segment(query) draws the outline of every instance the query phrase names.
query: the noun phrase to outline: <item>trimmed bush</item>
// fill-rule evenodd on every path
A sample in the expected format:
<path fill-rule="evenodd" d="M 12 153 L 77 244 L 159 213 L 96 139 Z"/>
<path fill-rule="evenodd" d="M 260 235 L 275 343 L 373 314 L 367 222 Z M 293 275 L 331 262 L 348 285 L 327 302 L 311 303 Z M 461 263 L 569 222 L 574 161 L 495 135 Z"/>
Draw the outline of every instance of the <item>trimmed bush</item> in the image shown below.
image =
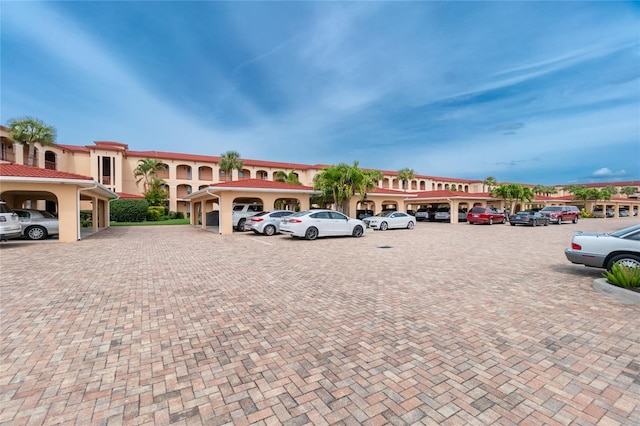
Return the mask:
<path fill-rule="evenodd" d="M 162 220 L 163 217 L 167 217 L 165 215 L 165 208 L 161 206 L 149 206 L 148 209 L 146 216 L 147 221 L 158 221 Z"/>
<path fill-rule="evenodd" d="M 145 220 L 149 206 L 147 201 L 142 199 L 119 199 L 111 202 L 110 207 L 110 220 L 117 222 L 142 222 Z"/>

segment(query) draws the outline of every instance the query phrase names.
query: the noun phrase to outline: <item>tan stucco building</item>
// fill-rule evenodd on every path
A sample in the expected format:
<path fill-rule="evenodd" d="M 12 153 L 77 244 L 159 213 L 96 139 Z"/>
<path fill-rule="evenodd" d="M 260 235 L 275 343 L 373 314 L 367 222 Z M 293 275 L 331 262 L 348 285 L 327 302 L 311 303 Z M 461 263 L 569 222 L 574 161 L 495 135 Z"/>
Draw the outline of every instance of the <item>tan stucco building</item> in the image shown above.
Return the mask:
<path fill-rule="evenodd" d="M 231 232 L 227 220 L 232 203 L 249 200 L 264 203 L 265 209 L 273 209 L 276 203 L 288 199 L 294 200 L 298 208 L 309 206 L 314 177 L 326 166 L 244 159 L 242 171 L 234 170 L 229 177 L 219 168 L 220 157 L 168 152 L 130 150 L 127 144 L 107 141 L 96 141 L 90 145 L 83 146 L 59 144 L 44 147 L 36 144 L 34 166 L 39 169 L 72 174 L 96 185 L 105 200 L 118 194 L 122 196 L 140 195 L 142 190 L 135 181 L 134 172 L 140 160 L 157 159 L 165 168 L 157 174 L 164 180 L 169 197 L 167 209 L 190 216 L 193 224 L 197 224 L 194 214 L 201 214 L 220 209 L 221 233 Z M 482 181 L 440 177 L 417 174 L 403 187 L 397 172 L 382 170 L 383 178 L 362 202 L 358 193 L 349 204 L 351 213 L 363 209 L 379 212 L 385 209 L 416 210 L 422 206 L 449 206 L 452 212 L 467 210 L 475 205 L 489 205 L 503 209 L 507 207 L 505 201 L 490 196 Z M 9 136 L 6 128 L 0 126 L 0 161 L 23 166 L 28 159 L 28 147 L 14 141 Z M 14 207 L 20 207 L 30 197 L 16 195 L 17 183 L 1 178 L 0 196 Z M 562 192 L 562 187 L 558 187 L 558 195 L 554 197 L 538 197 L 529 205 L 519 205 L 519 209 L 550 204 L 579 204 L 571 196 Z M 57 205 L 53 206 L 54 201 L 45 197 L 38 200 L 38 205 L 59 213 L 70 211 L 66 202 L 74 196 L 56 192 Z M 598 204 L 614 208 L 617 216 L 620 207 L 632 208 L 640 204 L 637 198 L 617 198 Z M 282 171 L 295 173 L 302 185 L 292 189 L 275 181 L 277 174 Z M 85 207 L 101 209 L 101 198 L 91 198 L 89 189 L 79 187 L 80 201 Z M 617 187 L 640 186 L 640 181 L 612 183 Z M 108 214 L 102 212 L 103 219 L 97 226 L 108 226 Z M 35 192 L 29 189 L 29 182 L 23 181 L 21 185 L 34 196 Z M 452 214 L 452 222 L 457 224 L 457 215 Z M 66 201 L 62 207 L 60 196 Z M 611 183 L 602 183 L 603 188 Z M 108 212 L 108 203 L 103 208 Z"/>

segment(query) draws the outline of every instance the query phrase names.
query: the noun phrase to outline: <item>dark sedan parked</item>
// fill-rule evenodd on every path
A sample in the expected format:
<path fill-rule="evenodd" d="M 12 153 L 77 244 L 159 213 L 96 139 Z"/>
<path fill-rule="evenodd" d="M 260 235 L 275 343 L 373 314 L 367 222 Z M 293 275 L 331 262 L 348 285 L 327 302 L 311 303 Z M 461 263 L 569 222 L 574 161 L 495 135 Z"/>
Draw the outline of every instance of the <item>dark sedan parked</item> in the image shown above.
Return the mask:
<path fill-rule="evenodd" d="M 518 224 L 527 225 L 534 227 L 540 225 L 545 226 L 549 226 L 550 219 L 538 212 L 532 211 L 521 211 L 509 217 L 509 221 L 512 226 L 514 226 Z"/>

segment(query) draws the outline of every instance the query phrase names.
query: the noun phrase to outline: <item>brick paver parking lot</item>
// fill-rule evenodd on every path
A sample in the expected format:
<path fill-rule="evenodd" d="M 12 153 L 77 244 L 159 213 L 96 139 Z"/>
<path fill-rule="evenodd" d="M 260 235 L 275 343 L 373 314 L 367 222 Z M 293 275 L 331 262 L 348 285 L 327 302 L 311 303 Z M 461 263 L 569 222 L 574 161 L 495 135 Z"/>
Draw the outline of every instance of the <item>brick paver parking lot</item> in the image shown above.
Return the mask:
<path fill-rule="evenodd" d="M 531 228 L 504 225 L 482 226 L 419 223 L 415 229 L 368 233 L 362 238 L 337 238 L 306 241 L 283 236 L 265 237 L 243 232 L 224 237 L 189 226 L 111 228 L 77 243 L 11 241 L 0 245 L 1 291 L 0 424 L 132 424 L 283 424 L 288 425 L 321 424 L 619 425 L 640 424 L 640 308 L 596 292 L 590 287 L 602 271 L 568 263 L 563 253 L 575 230 L 614 230 L 638 221 L 634 217 Z"/>

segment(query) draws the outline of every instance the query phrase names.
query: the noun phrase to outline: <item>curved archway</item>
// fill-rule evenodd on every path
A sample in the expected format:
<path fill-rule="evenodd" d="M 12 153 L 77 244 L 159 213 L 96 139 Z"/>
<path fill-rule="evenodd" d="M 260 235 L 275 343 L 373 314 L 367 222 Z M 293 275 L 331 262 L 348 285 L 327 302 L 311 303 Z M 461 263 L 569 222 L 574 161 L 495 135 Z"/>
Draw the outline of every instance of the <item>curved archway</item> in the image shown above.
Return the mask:
<path fill-rule="evenodd" d="M 57 170 L 57 156 L 55 152 L 47 150 L 45 153 L 45 168 L 48 169 L 53 170 Z"/>

